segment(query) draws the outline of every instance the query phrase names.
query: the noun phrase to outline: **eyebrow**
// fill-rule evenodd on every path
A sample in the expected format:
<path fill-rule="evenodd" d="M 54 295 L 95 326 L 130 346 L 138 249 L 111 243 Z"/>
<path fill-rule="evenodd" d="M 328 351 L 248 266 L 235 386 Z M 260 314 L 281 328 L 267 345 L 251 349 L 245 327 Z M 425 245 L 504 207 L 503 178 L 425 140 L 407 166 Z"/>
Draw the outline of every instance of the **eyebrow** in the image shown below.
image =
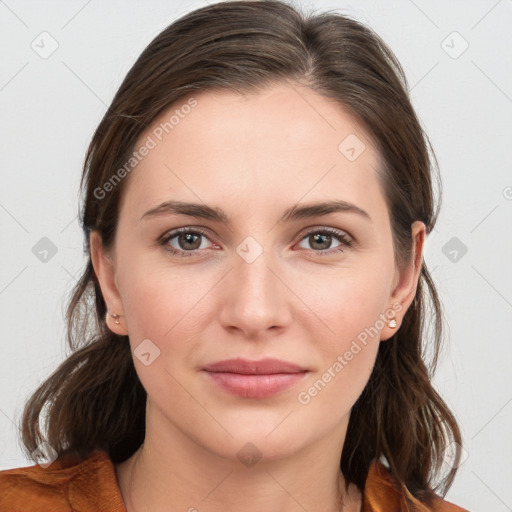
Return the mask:
<path fill-rule="evenodd" d="M 230 219 L 222 209 L 202 204 L 169 200 L 145 212 L 139 220 L 175 214 L 210 220 L 226 224 L 230 224 Z M 341 200 L 334 200 L 330 201 L 306 204 L 301 206 L 295 205 L 287 209 L 282 216 L 279 222 L 283 222 L 308 218 L 341 212 L 355 213 L 371 221 L 371 217 L 367 212 L 355 205 Z"/>

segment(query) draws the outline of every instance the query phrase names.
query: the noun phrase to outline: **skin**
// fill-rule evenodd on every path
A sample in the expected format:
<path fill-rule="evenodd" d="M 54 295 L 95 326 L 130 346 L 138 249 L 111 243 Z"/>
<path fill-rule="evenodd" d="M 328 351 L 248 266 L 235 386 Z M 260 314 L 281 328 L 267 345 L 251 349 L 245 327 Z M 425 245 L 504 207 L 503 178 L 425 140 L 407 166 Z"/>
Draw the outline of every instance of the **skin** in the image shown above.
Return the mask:
<path fill-rule="evenodd" d="M 119 325 L 110 316 L 107 321 L 112 332 L 129 337 L 132 350 L 148 338 L 161 352 L 148 367 L 134 356 L 135 369 L 148 394 L 145 443 L 131 458 L 114 468 L 128 511 L 192 510 L 205 511 L 235 510 L 281 512 L 342 510 L 336 501 L 343 492 L 346 512 L 361 510 L 361 493 L 353 484 L 346 490 L 339 463 L 351 409 L 370 377 L 379 346 L 397 330 L 418 286 L 426 228 L 419 220 L 411 226 L 414 248 L 412 259 L 402 268 L 396 267 L 388 209 L 378 179 L 379 156 L 366 133 L 343 107 L 305 87 L 286 83 L 269 86 L 263 93 L 204 92 L 194 95 L 199 104 L 131 171 L 124 190 L 114 247 L 107 253 L 97 232 L 91 234 L 91 258 L 109 311 L 120 315 Z M 267 398 L 253 399 L 230 395 L 215 385 L 201 369 L 206 364 L 234 357 L 253 359 L 272 357 L 296 363 L 310 370 L 299 385 Z M 145 212 L 170 199 L 205 204 L 223 209 L 231 223 L 173 214 L 141 219 Z M 299 403 L 298 394 L 313 385 L 370 325 L 381 328 L 308 404 Z M 370 218 L 348 211 L 279 223 L 282 213 L 291 206 L 326 200 L 344 200 L 366 211 Z M 183 253 L 196 249 L 193 256 L 174 256 L 155 240 L 179 227 L 201 228 L 208 233 L 189 242 L 177 236 L 166 244 Z M 355 134 L 367 147 L 355 161 L 349 161 L 337 147 L 349 134 Z M 237 248 L 248 235 L 254 238 L 264 252 L 250 264 L 237 253 Z M 311 235 L 327 227 L 338 229 L 356 241 L 350 248 L 336 238 L 317 241 Z M 250 468 L 241 462 L 236 453 L 250 441 L 263 457 Z M 392 309 L 395 303 L 397 328 L 377 322 L 379 316 Z M 166 112 L 153 126 L 170 117 Z M 319 228 L 308 236 L 307 228 Z"/>

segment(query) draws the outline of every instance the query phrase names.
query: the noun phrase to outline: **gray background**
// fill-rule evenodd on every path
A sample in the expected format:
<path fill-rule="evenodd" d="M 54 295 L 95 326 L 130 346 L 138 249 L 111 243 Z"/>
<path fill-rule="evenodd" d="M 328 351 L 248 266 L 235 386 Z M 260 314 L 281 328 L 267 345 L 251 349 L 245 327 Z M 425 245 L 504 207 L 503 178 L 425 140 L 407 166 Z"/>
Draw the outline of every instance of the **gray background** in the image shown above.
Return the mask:
<path fill-rule="evenodd" d="M 512 511 L 512 442 L 511 438 L 512 412 L 511 340 L 512 320 L 512 175 L 511 171 L 512 115 L 512 0 L 452 1 L 399 0 L 387 1 L 315 1 L 317 9 L 336 8 L 359 19 L 374 28 L 396 53 L 408 76 L 413 103 L 437 153 L 444 185 L 444 201 L 436 231 L 429 236 L 425 255 L 443 300 L 450 332 L 434 383 L 459 420 L 467 453 L 447 499 L 475 511 Z M 0 271 L 1 352 L 0 369 L 0 470 L 30 464 L 23 456 L 17 437 L 17 423 L 27 396 L 65 357 L 63 308 L 83 264 L 82 237 L 77 221 L 78 186 L 85 150 L 95 128 L 127 71 L 145 46 L 175 18 L 206 3 L 202 1 L 101 2 L 97 1 L 41 2 L 0 1 L 1 45 L 0 104 L 1 109 L 0 196 L 0 221 L 2 244 Z M 314 5 L 303 0 L 300 5 Z"/>

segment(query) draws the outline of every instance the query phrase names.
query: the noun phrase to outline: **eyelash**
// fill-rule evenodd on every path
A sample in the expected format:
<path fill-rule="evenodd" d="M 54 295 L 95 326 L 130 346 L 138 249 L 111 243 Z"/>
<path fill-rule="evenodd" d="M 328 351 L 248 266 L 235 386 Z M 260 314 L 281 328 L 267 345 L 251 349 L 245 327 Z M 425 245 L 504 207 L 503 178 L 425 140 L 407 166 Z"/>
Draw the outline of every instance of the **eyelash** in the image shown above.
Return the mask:
<path fill-rule="evenodd" d="M 345 248 L 350 248 L 354 246 L 354 241 L 342 231 L 333 228 L 325 227 L 323 228 L 313 228 L 305 233 L 300 240 L 301 241 L 313 234 L 331 235 L 341 243 L 340 246 L 334 249 L 328 249 L 319 251 L 311 250 L 310 251 L 321 256 L 331 255 L 336 253 L 343 252 Z M 164 249 L 172 254 L 181 257 L 188 257 L 194 255 L 202 249 L 199 249 L 189 251 L 177 250 L 167 245 L 170 240 L 183 233 L 201 235 L 209 239 L 208 233 L 200 228 L 187 228 L 179 228 L 167 234 L 164 234 L 157 242 L 159 246 L 165 246 Z"/>

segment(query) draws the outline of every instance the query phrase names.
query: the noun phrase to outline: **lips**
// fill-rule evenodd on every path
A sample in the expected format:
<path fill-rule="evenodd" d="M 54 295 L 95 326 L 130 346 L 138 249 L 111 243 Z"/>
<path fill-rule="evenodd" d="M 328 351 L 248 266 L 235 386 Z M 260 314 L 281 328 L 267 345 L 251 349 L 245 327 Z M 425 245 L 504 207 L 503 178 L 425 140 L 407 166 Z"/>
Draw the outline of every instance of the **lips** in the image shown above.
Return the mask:
<path fill-rule="evenodd" d="M 221 361 L 205 366 L 203 369 L 207 376 L 223 390 L 235 395 L 246 398 L 263 398 L 271 396 L 294 386 L 304 378 L 308 370 L 290 362 L 268 358 L 257 361 L 250 361 L 239 358 Z"/>
<path fill-rule="evenodd" d="M 306 369 L 289 362 L 276 359 L 267 358 L 257 361 L 252 361 L 239 358 L 221 361 L 205 366 L 204 369 L 211 372 L 224 372 L 251 375 L 259 374 L 263 375 L 287 373 L 297 373 L 307 371 Z"/>

